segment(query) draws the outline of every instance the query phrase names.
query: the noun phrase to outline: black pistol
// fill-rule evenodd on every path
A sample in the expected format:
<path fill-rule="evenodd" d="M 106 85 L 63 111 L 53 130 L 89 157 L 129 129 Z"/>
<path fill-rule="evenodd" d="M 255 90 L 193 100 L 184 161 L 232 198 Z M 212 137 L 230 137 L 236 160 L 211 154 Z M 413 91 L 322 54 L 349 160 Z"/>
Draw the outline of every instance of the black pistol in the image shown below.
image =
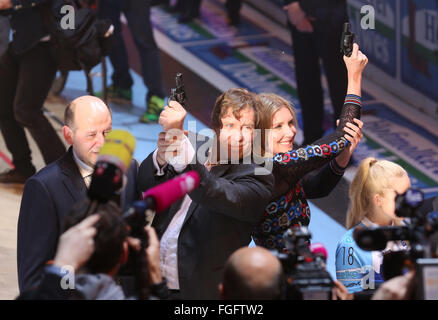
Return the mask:
<path fill-rule="evenodd" d="M 350 27 L 350 23 L 346 22 L 348 23 L 344 23 L 343 31 L 341 41 L 341 51 L 345 56 L 350 57 L 352 53 L 353 49 L 353 45 L 355 36 L 355 34 L 351 32 Z"/>
<path fill-rule="evenodd" d="M 184 87 L 182 75 L 181 73 L 177 73 L 175 80 L 176 80 L 176 87 L 171 89 L 171 93 L 169 97 L 170 102 L 171 101 L 176 101 L 184 107 L 187 100 L 187 98 Z"/>

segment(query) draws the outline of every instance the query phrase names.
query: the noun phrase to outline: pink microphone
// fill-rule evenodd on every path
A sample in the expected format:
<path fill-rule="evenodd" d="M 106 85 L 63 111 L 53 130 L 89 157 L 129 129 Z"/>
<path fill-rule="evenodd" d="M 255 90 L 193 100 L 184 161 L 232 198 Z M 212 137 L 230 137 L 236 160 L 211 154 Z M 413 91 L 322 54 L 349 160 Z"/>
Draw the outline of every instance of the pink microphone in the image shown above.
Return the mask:
<path fill-rule="evenodd" d="M 325 247 L 322 243 L 321 243 L 312 243 L 310 246 L 310 251 L 314 254 L 318 256 L 323 256 L 326 261 L 328 257 L 328 255 L 327 251 Z"/>
<path fill-rule="evenodd" d="M 177 201 L 188 193 L 194 190 L 198 187 L 200 182 L 198 173 L 195 171 L 190 171 L 185 173 L 148 190 L 143 193 L 143 200 L 146 200 L 148 198 L 152 198 L 155 203 L 155 209 L 157 213 L 161 212 L 165 210 Z"/>

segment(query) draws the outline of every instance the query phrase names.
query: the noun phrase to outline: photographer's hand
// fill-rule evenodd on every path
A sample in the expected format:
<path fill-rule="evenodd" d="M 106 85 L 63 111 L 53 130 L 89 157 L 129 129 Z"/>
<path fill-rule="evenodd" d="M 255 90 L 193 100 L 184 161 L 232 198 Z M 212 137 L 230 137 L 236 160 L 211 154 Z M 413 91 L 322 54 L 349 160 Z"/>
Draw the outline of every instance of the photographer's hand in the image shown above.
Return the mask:
<path fill-rule="evenodd" d="M 332 299 L 335 300 L 353 300 L 354 296 L 353 294 L 349 294 L 348 290 L 347 289 L 342 283 L 338 281 L 334 281 L 335 286 L 333 287 L 332 292 Z"/>
<path fill-rule="evenodd" d="M 414 282 L 415 278 L 415 271 L 411 271 L 403 276 L 396 277 L 383 283 L 373 296 L 371 300 L 406 300 L 411 298 L 410 296 Z"/>
<path fill-rule="evenodd" d="M 161 283 L 163 281 L 160 268 L 160 250 L 159 241 L 154 228 L 147 226 L 144 228 L 148 235 L 148 246 L 146 249 L 146 255 L 148 262 L 150 277 L 151 283 L 152 285 Z"/>
<path fill-rule="evenodd" d="M 12 8 L 12 4 L 11 0 L 0 0 L 0 10 L 6 10 Z"/>
<path fill-rule="evenodd" d="M 88 217 L 78 224 L 72 227 L 62 234 L 60 238 L 56 254 L 54 261 L 54 265 L 61 267 L 66 266 L 71 266 L 76 270 L 82 267 L 88 260 L 94 252 L 94 237 L 97 231 L 94 226 L 100 217 L 97 213 Z"/>

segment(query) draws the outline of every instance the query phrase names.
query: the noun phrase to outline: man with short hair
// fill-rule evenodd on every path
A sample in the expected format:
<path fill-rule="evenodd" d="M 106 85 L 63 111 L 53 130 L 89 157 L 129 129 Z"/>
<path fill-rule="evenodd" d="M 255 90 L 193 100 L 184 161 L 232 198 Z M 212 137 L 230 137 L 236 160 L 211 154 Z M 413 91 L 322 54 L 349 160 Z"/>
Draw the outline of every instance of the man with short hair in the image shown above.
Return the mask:
<path fill-rule="evenodd" d="M 87 197 L 87 190 L 91 182 L 91 178 L 99 152 L 104 143 L 105 135 L 112 129 L 112 118 L 110 109 L 103 101 L 98 98 L 90 96 L 83 96 L 76 99 L 69 104 L 65 112 L 65 124 L 62 130 L 65 139 L 71 147 L 61 158 L 41 170 L 27 181 L 24 188 L 18 223 L 17 253 L 18 275 L 19 287 L 21 292 L 37 285 L 40 280 L 44 264 L 54 257 L 64 218 L 69 212 L 74 204 Z M 136 161 L 132 160 L 131 165 L 126 174 L 128 182 L 120 197 L 121 208 L 126 209 L 134 200 L 138 199 L 135 183 L 138 166 Z"/>
<path fill-rule="evenodd" d="M 219 291 L 222 299 L 227 300 L 257 300 L 261 299 L 266 300 L 280 299 L 282 294 L 283 276 L 283 271 L 280 261 L 271 253 L 267 249 L 260 247 L 243 247 L 232 254 L 227 261 L 224 271 L 223 281 L 219 286 Z"/>
<path fill-rule="evenodd" d="M 298 95 L 302 113 L 304 140 L 301 145 L 309 145 L 324 135 L 323 123 L 324 119 L 324 94 L 322 85 L 320 60 L 323 66 L 328 85 L 330 97 L 333 108 L 333 118 L 332 127 L 336 129 L 336 120 L 340 118 L 348 83 L 347 72 L 340 49 L 341 37 L 344 23 L 348 21 L 347 0 L 283 0 L 285 4 L 284 10 L 288 12 L 288 26 L 291 33 Z"/>
<path fill-rule="evenodd" d="M 226 259 L 237 249 L 250 243 L 252 230 L 263 216 L 263 208 L 269 201 L 273 184 L 273 175 L 266 171 L 264 175 L 256 174 L 256 169 L 262 169 L 253 163 L 241 161 L 251 155 L 254 130 L 258 126 L 259 112 L 259 102 L 257 96 L 244 89 L 230 89 L 218 98 L 212 113 L 212 125 L 217 138 L 206 156 L 201 150 L 208 151 L 202 147 L 198 148 L 198 155 L 194 156 L 194 150 L 190 151 L 190 142 L 182 137 L 180 155 L 189 155 L 185 161 L 174 161 L 179 155 L 174 158 L 168 157 L 170 142 L 165 132 L 160 133 L 158 148 L 145 159 L 140 166 L 138 180 L 139 189 L 144 190 L 169 179 L 180 173 L 196 170 L 200 177 L 200 186 L 168 209 L 155 216 L 152 225 L 156 228 L 160 241 L 161 270 L 175 299 L 219 299 L 218 289 Z M 172 101 L 161 114 L 159 122 L 165 131 L 176 130 L 182 131 L 186 111 L 176 102 Z"/>

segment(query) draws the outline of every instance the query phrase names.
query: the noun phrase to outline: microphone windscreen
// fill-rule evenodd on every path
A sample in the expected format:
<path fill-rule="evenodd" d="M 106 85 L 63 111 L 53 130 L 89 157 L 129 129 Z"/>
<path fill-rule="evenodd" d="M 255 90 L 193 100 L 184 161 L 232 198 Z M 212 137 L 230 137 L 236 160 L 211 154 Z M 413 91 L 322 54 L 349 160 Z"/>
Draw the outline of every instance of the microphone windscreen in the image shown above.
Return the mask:
<path fill-rule="evenodd" d="M 107 134 L 104 145 L 102 147 L 99 153 L 98 160 L 96 161 L 108 162 L 113 164 L 120 169 L 125 173 L 129 166 L 135 149 L 136 141 L 134 136 L 129 132 L 124 130 L 116 129 Z"/>
<path fill-rule="evenodd" d="M 88 192 L 88 197 L 92 200 L 96 200 L 100 202 L 105 202 L 112 198 L 118 190 L 122 189 L 123 183 L 123 177 L 127 170 L 130 164 L 135 146 L 135 137 L 130 133 L 123 130 L 114 130 L 106 135 L 104 144 L 99 153 Z"/>
<path fill-rule="evenodd" d="M 161 212 L 165 210 L 169 207 L 175 202 L 198 187 L 200 181 L 198 173 L 195 171 L 190 171 L 188 172 L 161 184 L 148 190 L 143 193 L 143 199 L 150 197 L 154 198 L 156 205 L 156 212 Z"/>
<path fill-rule="evenodd" d="M 328 253 L 327 250 L 323 244 L 321 243 L 312 243 L 310 246 L 310 251 L 316 255 L 320 255 L 324 256 L 324 257 L 326 261 L 328 257 Z"/>

